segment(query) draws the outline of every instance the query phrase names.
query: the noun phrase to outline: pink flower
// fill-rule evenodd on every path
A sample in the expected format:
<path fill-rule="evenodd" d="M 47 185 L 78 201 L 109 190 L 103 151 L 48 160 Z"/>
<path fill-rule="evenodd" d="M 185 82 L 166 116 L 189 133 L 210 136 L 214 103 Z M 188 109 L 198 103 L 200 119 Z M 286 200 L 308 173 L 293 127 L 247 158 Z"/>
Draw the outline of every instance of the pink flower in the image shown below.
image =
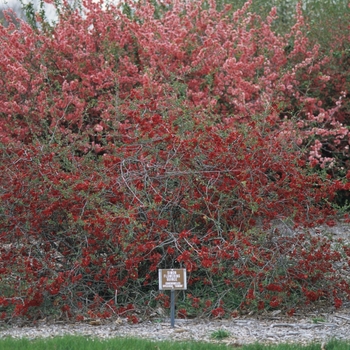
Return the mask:
<path fill-rule="evenodd" d="M 102 132 L 104 130 L 103 126 L 99 125 L 101 124 L 97 124 L 94 126 L 94 130 L 97 132 Z"/>

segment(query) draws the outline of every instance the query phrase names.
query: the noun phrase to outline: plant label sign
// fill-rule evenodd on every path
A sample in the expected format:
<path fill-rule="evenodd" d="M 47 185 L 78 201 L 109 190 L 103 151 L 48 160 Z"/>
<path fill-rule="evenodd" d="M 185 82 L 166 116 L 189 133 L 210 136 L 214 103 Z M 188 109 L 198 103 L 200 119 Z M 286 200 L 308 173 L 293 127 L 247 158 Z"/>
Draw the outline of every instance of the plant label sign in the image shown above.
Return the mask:
<path fill-rule="evenodd" d="M 187 282 L 186 269 L 159 269 L 159 290 L 186 290 L 187 288 Z"/>

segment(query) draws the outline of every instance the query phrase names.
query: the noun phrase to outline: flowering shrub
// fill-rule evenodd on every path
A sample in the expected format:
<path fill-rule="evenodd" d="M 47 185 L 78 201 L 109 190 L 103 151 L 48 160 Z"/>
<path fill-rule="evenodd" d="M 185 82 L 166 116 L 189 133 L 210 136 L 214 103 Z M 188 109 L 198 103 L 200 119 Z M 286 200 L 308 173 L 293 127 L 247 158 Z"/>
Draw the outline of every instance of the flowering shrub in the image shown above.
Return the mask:
<path fill-rule="evenodd" d="M 194 316 L 201 313 L 220 318 L 240 310 L 286 307 L 289 313 L 298 305 L 325 299 L 339 307 L 350 291 L 346 277 L 349 251 L 341 241 L 336 247 L 329 238 L 316 236 L 307 231 L 308 227 L 332 222 L 335 212 L 331 204 L 338 191 L 349 191 L 347 177 L 328 171 L 338 166 L 338 158 L 323 153 L 323 144 L 346 153 L 349 135 L 340 118 L 343 94 L 326 107 L 320 103 L 330 77 L 319 72 L 330 60 L 320 56 L 317 46 L 311 47 L 303 31 L 304 21 L 299 7 L 295 24 L 286 37 L 281 37 L 270 28 L 277 14 L 274 8 L 266 20 L 248 12 L 250 2 L 230 16 L 228 10 L 218 11 L 212 1 L 207 7 L 200 3 L 123 4 L 118 7 L 83 0 L 83 13 L 64 7 L 59 10 L 59 22 L 53 27 L 43 24 L 41 30 L 23 22 L 19 26 L 0 27 L 0 117 L 0 169 L 1 311 L 7 313 L 4 317 L 41 317 L 54 309 L 63 317 L 110 317 L 116 314 L 127 315 L 130 322 L 138 322 L 135 311 L 146 312 L 156 306 L 169 307 L 169 298 L 163 294 L 156 296 L 158 268 L 184 267 L 188 270 L 190 294 L 180 302 L 181 315 Z M 271 226 L 277 222 L 304 227 L 305 233 L 289 235 Z M 311 97 L 305 84 L 317 90 Z M 312 166 L 324 172 L 314 172 Z"/>

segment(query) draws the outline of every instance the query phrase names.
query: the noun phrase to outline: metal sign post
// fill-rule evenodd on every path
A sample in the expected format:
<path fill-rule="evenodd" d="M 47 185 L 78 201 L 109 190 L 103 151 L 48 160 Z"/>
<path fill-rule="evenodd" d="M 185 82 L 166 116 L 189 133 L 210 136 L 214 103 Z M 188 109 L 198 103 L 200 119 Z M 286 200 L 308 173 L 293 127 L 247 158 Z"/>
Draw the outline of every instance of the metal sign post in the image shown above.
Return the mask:
<path fill-rule="evenodd" d="M 159 269 L 159 290 L 171 290 L 171 305 L 170 313 L 171 327 L 175 327 L 175 290 L 187 290 L 187 278 L 185 269 Z"/>
<path fill-rule="evenodd" d="M 171 290 L 171 302 L 170 319 L 171 327 L 174 327 L 175 325 L 175 290 Z"/>

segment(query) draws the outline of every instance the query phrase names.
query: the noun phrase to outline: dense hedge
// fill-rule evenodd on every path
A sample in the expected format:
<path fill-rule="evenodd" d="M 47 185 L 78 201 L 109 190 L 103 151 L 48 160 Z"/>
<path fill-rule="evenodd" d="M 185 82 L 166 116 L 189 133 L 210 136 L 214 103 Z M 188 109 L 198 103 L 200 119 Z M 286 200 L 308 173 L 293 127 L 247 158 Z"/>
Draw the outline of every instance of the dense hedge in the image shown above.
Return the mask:
<path fill-rule="evenodd" d="M 189 277 L 189 290 L 178 299 L 179 316 L 210 315 L 218 318 L 244 311 L 283 308 L 291 315 L 296 307 L 317 301 L 326 301 L 339 307 L 350 292 L 347 278 L 349 250 L 346 245 L 308 229 L 323 224 L 334 225 L 336 203 L 344 205 L 350 185 L 347 88 L 349 84 L 348 63 L 349 32 L 337 36 L 335 51 L 325 55 L 306 35 L 307 27 L 299 5 L 294 24 L 283 37 L 273 30 L 276 8 L 265 19 L 249 11 L 250 1 L 234 13 L 228 6 L 219 10 L 214 2 L 195 2 L 125 3 L 118 7 L 83 1 L 79 11 L 61 4 L 58 22 L 52 27 L 39 16 L 34 20 L 42 23 L 0 26 L 0 174 L 1 308 L 5 319 L 22 316 L 39 319 L 55 311 L 66 317 L 110 317 L 117 314 L 127 315 L 135 323 L 137 311 L 149 316 L 156 307 L 169 307 L 168 297 L 157 291 L 157 268 L 186 267 Z"/>

